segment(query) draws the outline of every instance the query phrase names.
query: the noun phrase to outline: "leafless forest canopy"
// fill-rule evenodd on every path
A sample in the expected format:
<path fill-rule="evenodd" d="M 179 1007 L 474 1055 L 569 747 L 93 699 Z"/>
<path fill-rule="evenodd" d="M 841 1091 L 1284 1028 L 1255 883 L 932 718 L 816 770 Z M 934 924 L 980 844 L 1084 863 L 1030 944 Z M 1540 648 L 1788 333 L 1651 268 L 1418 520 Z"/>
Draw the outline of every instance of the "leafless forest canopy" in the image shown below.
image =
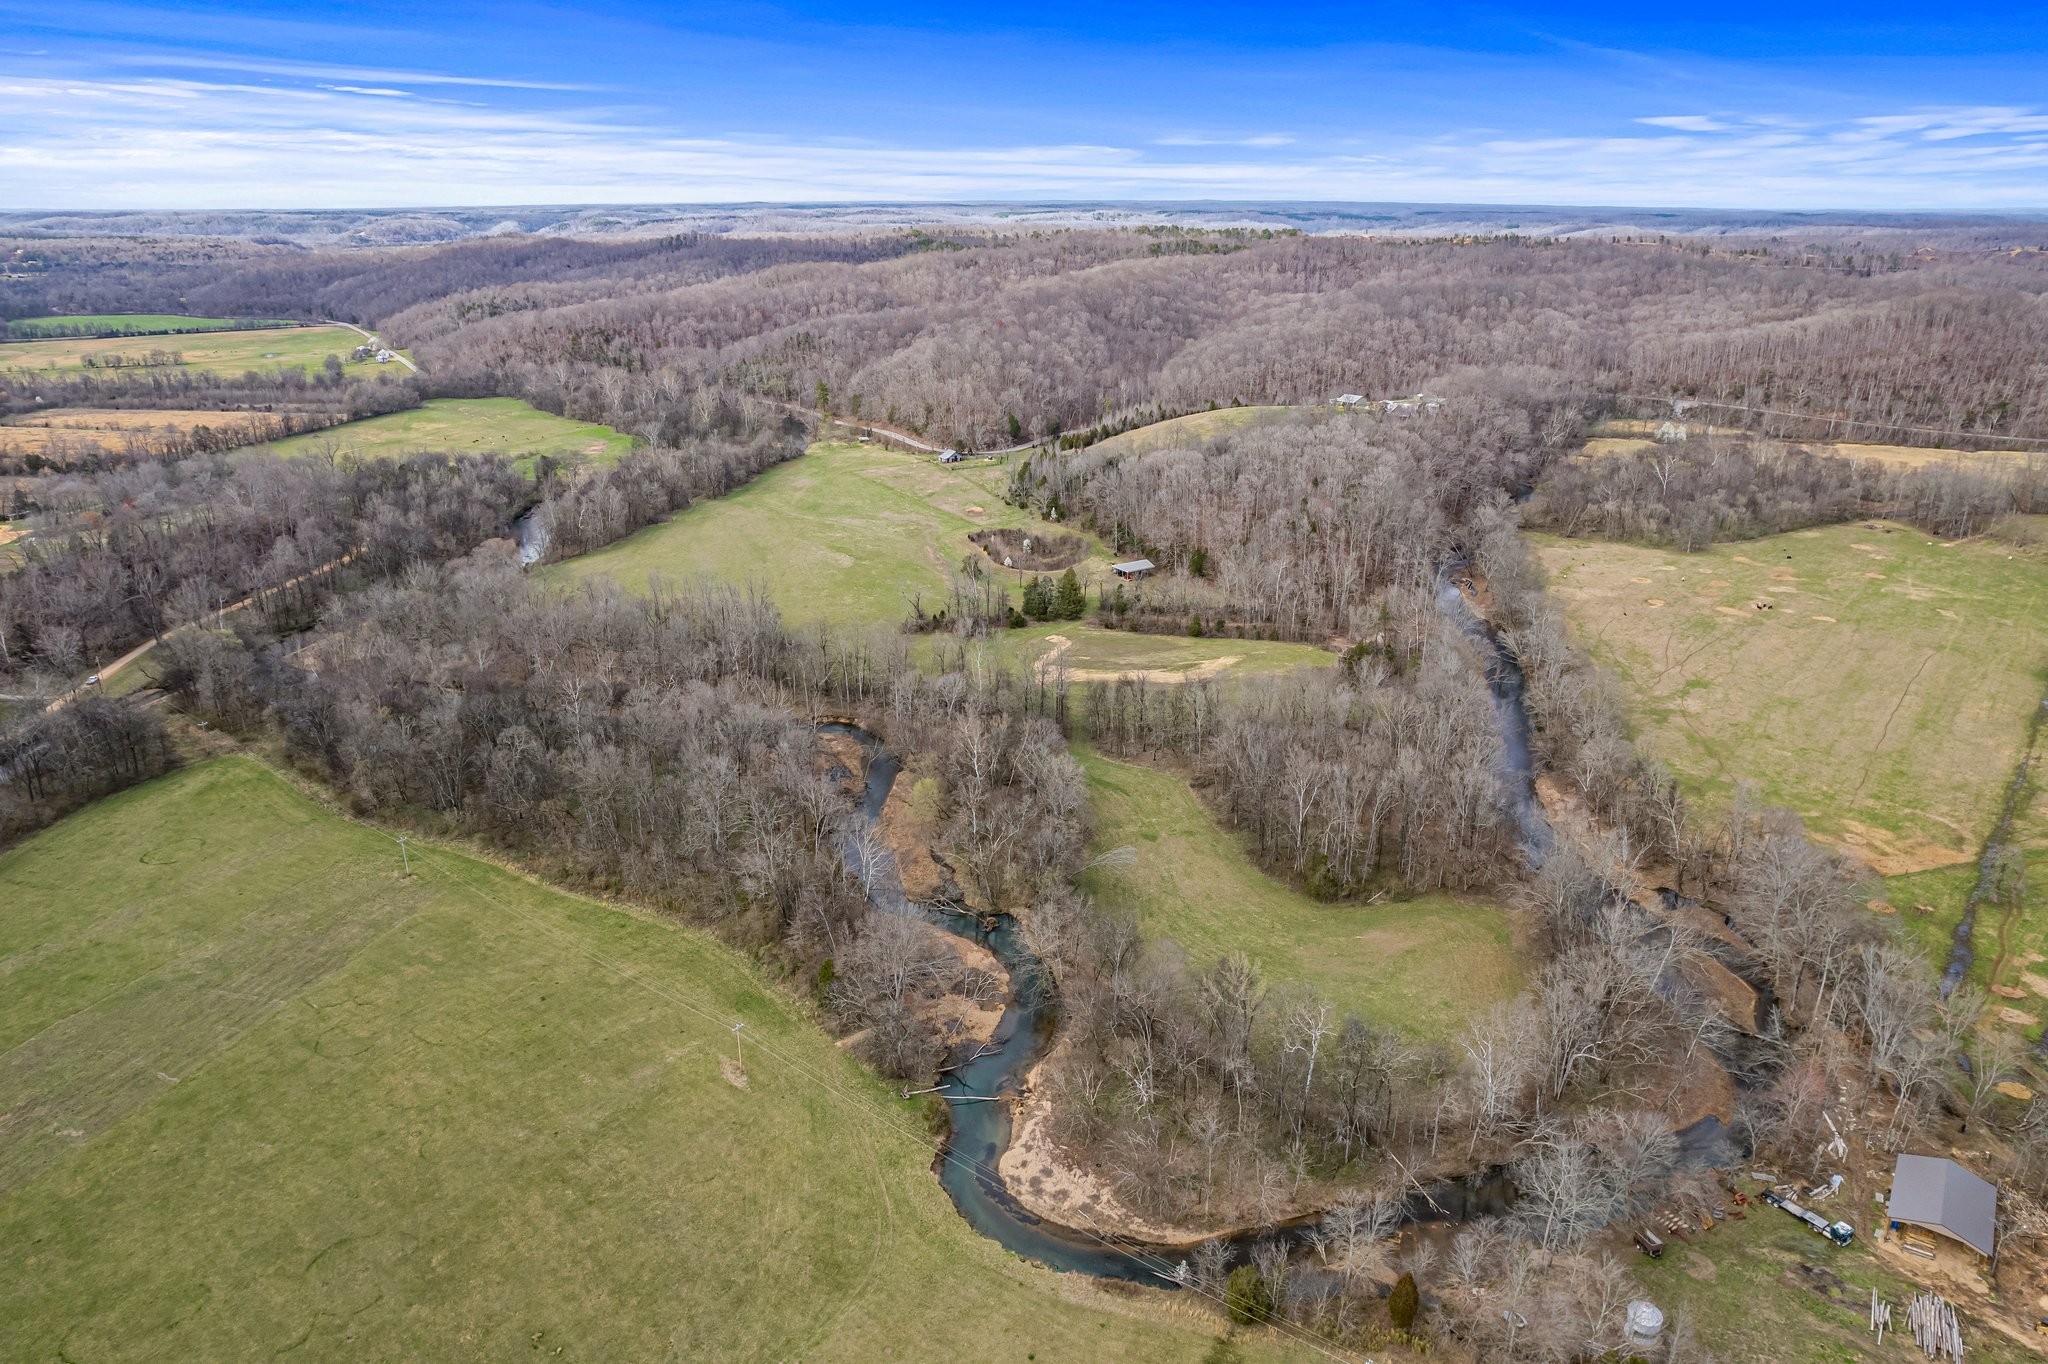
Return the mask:
<path fill-rule="evenodd" d="M 1955 535 L 2048 503 L 2040 458 L 1895 471 L 1799 449 L 1844 423 L 1906 443 L 2048 445 L 2048 268 L 2042 256 L 1721 247 L 1688 241 L 1364 240 L 1241 229 L 1016 232 L 983 228 L 748 239 L 687 233 L 627 242 L 518 237 L 369 252 L 194 239 L 17 241 L 0 312 L 137 309 L 361 320 L 415 350 L 423 377 L 373 389 L 319 380 L 0 376 L 5 409 L 281 403 L 328 417 L 440 395 L 511 394 L 642 438 L 616 467 L 516 473 L 501 457 L 351 463 L 211 453 L 134 459 L 36 478 L 37 539 L 0 585 L 0 681 L 46 680 L 155 637 L 161 685 L 190 716 L 275 750 L 368 815 L 491 843 L 550 875 L 686 914 L 751 950 L 890 1076 L 927 1077 L 954 1046 L 932 1002 L 990 988 L 910 921 L 871 909 L 844 775 L 818 750 L 817 718 L 853 715 L 934 784 L 933 820 L 960 898 L 986 911 L 1013 907 L 1057 988 L 1062 1047 L 1044 1076 L 1060 1147 L 1144 1215 L 1213 1229 L 1318 1212 L 1310 1256 L 1258 1252 L 1259 1311 L 1359 1343 L 1394 1267 L 1447 1286 L 1432 1326 L 1498 1354 L 1500 1307 L 1548 1294 L 1545 1333 L 1521 1346 L 1562 1361 L 1617 1346 L 1619 1270 L 1583 1248 L 1685 1179 L 1675 1126 L 1721 1109 L 1747 1147 L 1810 1174 L 1837 1083 L 1883 1096 L 1888 1144 L 1982 1113 L 2001 1061 L 1970 1031 L 1982 999 L 1938 996 L 1932 971 L 1862 908 L 1858 871 L 1744 790 L 1730 809 L 1693 809 L 1671 774 L 1634 749 L 1620 706 L 1568 635 L 1520 537 L 1523 525 L 1697 547 L 1880 510 Z M 1005 671 L 973 647 L 1009 617 L 1007 593 L 969 556 L 938 640 L 916 656 L 899 630 L 787 628 L 770 603 L 733 584 L 549 590 L 521 572 L 507 529 L 528 511 L 548 521 L 560 555 L 594 549 L 796 454 L 822 411 L 963 445 L 1017 446 L 1010 498 L 1162 566 L 1141 591 L 1095 600 L 1102 625 L 1327 643 L 1337 667 L 1233 685 L 1070 684 L 1062 666 Z M 1452 889 L 1512 901 L 1527 932 L 1527 989 L 1450 1040 L 1427 1044 L 1366 1022 L 1235 954 L 1199 961 L 1081 893 L 1090 814 L 1071 739 L 1184 772 L 1268 870 L 1329 901 Z M 33 714 L 0 736 L 0 838 L 12 837 L 172 760 L 158 715 L 99 700 Z M 1403 1178 L 1509 1164 L 1522 1194 L 1511 1223 L 1468 1228 L 1442 1262 L 1388 1259 Z M 1689 396 L 1777 411 L 1769 438 L 1716 436 L 1618 458 L 1577 457 L 1589 420 Z M 1462 610 L 1476 608 L 1525 683 L 1533 765 L 1569 798 L 1549 856 L 1533 857 L 1499 716 Z M 1071 437 L 1240 404 L 1303 404 L 1313 411 L 1140 452 Z M 2014 1194 L 2048 1194 L 2048 1107 L 2038 1100 L 1999 1131 Z M 1413 409 L 1330 411 L 1336 393 L 1430 396 Z"/>
<path fill-rule="evenodd" d="M 988 447 L 1122 419 L 1242 403 L 1318 402 L 1345 390 L 1389 397 L 1440 383 L 1464 367 L 1532 366 L 1587 394 L 1690 395 L 1870 424 L 1870 435 L 1912 427 L 2048 439 L 2048 259 L 2039 252 L 1813 251 L 1792 244 L 1514 239 L 1441 241 L 1263 235 L 1261 230 L 1138 228 L 1116 231 L 910 231 L 819 237 L 747 238 L 690 233 L 629 242 L 517 236 L 380 252 L 170 238 L 128 242 L 25 239 L 6 243 L 16 263 L 0 286 L 0 311 L 10 315 L 168 307 L 225 315 L 328 316 L 378 325 L 418 353 L 439 386 L 525 392 L 544 406 L 638 430 L 692 393 L 722 390 L 813 406 L 901 425 L 939 440 Z"/>

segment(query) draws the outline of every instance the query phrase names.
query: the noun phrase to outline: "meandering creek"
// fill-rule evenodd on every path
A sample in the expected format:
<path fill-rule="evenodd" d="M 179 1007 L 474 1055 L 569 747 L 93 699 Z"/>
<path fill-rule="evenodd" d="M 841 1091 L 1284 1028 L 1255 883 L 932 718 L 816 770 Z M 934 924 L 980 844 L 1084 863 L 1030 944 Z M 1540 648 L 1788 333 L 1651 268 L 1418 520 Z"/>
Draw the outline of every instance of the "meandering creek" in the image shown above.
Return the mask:
<path fill-rule="evenodd" d="M 1020 1094 L 1026 1075 L 1050 1047 L 1055 1013 L 1049 974 L 1029 950 L 1013 917 L 945 913 L 907 899 L 893 863 L 871 878 L 870 902 L 877 911 L 914 917 L 986 947 L 1010 975 L 1011 993 L 993 1038 L 973 1059 L 945 1073 L 938 1092 L 950 1102 L 952 1133 L 935 1165 L 942 1185 L 970 1226 L 1018 1254 L 1058 1270 L 1171 1287 L 1184 1272 L 1187 1247 L 1142 1244 L 1047 1221 L 1024 1208 L 1005 1187 L 996 1171 L 1012 1137 L 1012 1104 L 992 1101 Z M 1453 576 L 1463 565 L 1451 565 L 1440 586 L 1437 607 L 1477 652 L 1490 691 L 1502 741 L 1502 780 L 1528 865 L 1541 866 L 1554 837 L 1535 791 L 1532 737 L 1521 670 L 1489 625 L 1472 607 Z M 1456 1222 L 1510 1210 L 1515 1192 L 1504 1170 L 1496 1168 L 1415 1189 L 1404 1206 L 1405 1223 Z M 876 828 L 902 765 L 877 737 L 855 726 L 835 723 L 820 728 L 852 737 L 864 750 L 864 783 L 858 813 L 860 827 Z M 1716 1118 L 1708 1117 L 1679 1133 L 1682 1163 L 1691 1166 L 1718 1165 L 1741 1157 L 1740 1143 Z M 1299 1236 L 1314 1219 L 1312 1214 L 1282 1227 L 1226 1236 L 1234 1260 L 1246 1256 L 1256 1241 Z M 858 828 L 845 839 L 840 852 L 852 865 Z M 1741 1085 L 1744 1066 L 1731 1067 Z"/>
<path fill-rule="evenodd" d="M 985 1100 L 1019 1093 L 1026 1075 L 1050 1046 L 1053 1017 L 1049 975 L 1028 948 L 1013 917 L 943 913 L 908 900 L 892 865 L 872 878 L 871 902 L 878 911 L 915 917 L 986 946 L 1010 975 L 1012 990 L 994 1038 L 975 1058 L 945 1074 L 939 1091 L 951 1104 L 952 1134 L 937 1163 L 940 1181 L 970 1226 L 1018 1254 L 1059 1270 L 1157 1285 L 1174 1285 L 1185 1263 L 1186 1248 L 1145 1245 L 1046 1221 L 1023 1208 L 1002 1183 L 996 1169 L 1012 1137 L 1012 1104 Z M 1521 830 L 1524 854 L 1536 866 L 1551 846 L 1551 831 L 1535 795 L 1530 733 L 1520 669 L 1447 579 L 1439 605 L 1480 652 L 1503 736 L 1505 785 Z M 1409 1195 L 1403 1219 L 1418 1224 L 1501 1214 L 1513 1204 L 1513 1189 L 1504 1171 L 1495 1168 L 1466 1178 L 1436 1182 Z M 865 780 L 858 813 L 862 826 L 876 827 L 902 765 L 875 736 L 852 725 L 828 724 L 821 728 L 855 738 L 865 753 Z M 1299 1234 L 1311 1217 L 1278 1229 L 1227 1236 L 1234 1258 L 1247 1255 L 1253 1242 Z M 852 864 L 856 834 L 849 835 L 840 851 Z"/>

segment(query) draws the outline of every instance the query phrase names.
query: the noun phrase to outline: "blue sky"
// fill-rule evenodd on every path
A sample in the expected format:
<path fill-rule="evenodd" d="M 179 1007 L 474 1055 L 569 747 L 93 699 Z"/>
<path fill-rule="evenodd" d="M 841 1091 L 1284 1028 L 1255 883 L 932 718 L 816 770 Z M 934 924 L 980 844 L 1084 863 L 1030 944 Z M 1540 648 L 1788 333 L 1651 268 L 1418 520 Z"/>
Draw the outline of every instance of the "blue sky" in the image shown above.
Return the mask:
<path fill-rule="evenodd" d="M 1720 5 L 1713 14 L 1673 16 L 1657 5 L 989 3 L 886 8 L 839 3 L 628 4 L 159 3 L 0 0 L 0 208 L 349 207 L 502 203 L 1154 199 L 1306 199 L 1864 209 L 2048 209 L 2048 20 L 2034 4 Z"/>

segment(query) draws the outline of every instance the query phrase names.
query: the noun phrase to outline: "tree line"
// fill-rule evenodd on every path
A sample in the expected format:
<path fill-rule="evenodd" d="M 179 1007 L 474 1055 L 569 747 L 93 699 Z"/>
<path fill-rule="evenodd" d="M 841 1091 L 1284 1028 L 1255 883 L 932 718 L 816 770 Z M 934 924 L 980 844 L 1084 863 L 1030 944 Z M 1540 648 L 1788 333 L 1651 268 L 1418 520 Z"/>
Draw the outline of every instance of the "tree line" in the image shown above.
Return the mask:
<path fill-rule="evenodd" d="M 2048 455 L 1959 456 L 1908 468 L 1873 460 L 1826 455 L 1772 441 L 1714 436 L 1625 453 L 1558 460 L 1550 466 L 1526 509 L 1529 524 L 1561 534 L 1611 538 L 1698 551 L 1717 541 L 1754 538 L 1862 517 L 1883 516 L 1903 520 L 1949 539 L 1981 533 L 2009 514 L 2032 514 L 2048 508 Z"/>

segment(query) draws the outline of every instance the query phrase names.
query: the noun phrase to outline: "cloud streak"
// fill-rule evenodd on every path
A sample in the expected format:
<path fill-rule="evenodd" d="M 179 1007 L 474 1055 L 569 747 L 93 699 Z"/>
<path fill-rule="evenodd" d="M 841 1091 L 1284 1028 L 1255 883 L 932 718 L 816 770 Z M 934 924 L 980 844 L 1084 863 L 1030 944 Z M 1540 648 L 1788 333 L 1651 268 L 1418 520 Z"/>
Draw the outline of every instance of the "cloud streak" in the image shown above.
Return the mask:
<path fill-rule="evenodd" d="M 18 209 L 391 206 L 643 200 L 670 202 L 1154 198 L 1407 200 L 1770 208 L 2042 207 L 2048 198 L 2048 112 L 2022 105 L 1925 108 L 1830 120 L 1712 114 L 1650 114 L 1611 134 L 1513 137 L 1478 132 L 1406 139 L 1335 137 L 1316 145 L 1286 133 L 1140 135 L 1008 141 L 986 145 L 682 132 L 650 109 L 436 100 L 403 86 L 484 88 L 494 82 L 369 68 L 290 64 L 294 75 L 318 74 L 319 84 L 296 85 L 138 75 L 116 79 L 0 75 L 0 98 L 14 113 L 0 128 L 0 177 Z M 208 69 L 256 76 L 280 63 L 219 63 Z"/>

